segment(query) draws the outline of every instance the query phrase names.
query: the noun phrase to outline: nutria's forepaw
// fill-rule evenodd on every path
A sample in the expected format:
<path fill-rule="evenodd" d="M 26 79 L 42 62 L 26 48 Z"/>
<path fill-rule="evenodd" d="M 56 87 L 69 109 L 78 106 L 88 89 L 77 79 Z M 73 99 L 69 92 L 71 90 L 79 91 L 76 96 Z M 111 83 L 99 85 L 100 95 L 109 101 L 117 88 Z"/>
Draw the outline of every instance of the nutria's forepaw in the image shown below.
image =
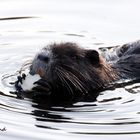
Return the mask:
<path fill-rule="evenodd" d="M 21 86 L 22 82 L 22 80 L 25 80 L 26 76 L 23 72 L 22 76 L 17 76 L 17 81 L 14 82 L 16 83 L 14 83 L 16 91 L 15 92 L 11 92 L 9 93 L 13 93 L 17 95 L 17 98 L 23 99 L 22 93 L 24 92 Z"/>
<path fill-rule="evenodd" d="M 33 83 L 44 87 L 52 88 L 51 87 L 51 86 L 45 79 L 41 79 Z"/>
<path fill-rule="evenodd" d="M 42 79 L 41 79 L 37 81 L 33 84 L 37 84 L 37 86 L 33 87 L 33 89 L 32 90 L 40 94 L 45 95 L 50 95 L 51 93 L 51 86 L 46 80 Z"/>
<path fill-rule="evenodd" d="M 21 88 L 22 80 L 25 80 L 26 76 L 23 72 L 22 76 L 17 76 L 17 81 L 15 83 L 15 87 L 17 92 L 19 92 L 23 91 L 22 86 Z"/>

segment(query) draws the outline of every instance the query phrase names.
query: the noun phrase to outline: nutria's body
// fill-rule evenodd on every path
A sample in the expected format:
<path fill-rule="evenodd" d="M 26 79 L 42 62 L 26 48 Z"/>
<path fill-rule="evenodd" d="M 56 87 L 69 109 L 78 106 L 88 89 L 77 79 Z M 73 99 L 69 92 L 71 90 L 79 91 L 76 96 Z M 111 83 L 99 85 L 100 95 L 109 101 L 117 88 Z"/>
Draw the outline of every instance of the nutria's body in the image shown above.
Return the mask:
<path fill-rule="evenodd" d="M 72 43 L 67 43 L 53 44 L 46 47 L 41 50 L 35 57 L 32 63 L 30 70 L 30 74 L 39 74 L 43 80 L 38 82 L 40 86 L 34 89 L 48 96 L 59 100 L 61 99 L 66 100 L 78 98 L 91 98 L 95 101 L 100 91 L 106 89 L 109 85 L 121 79 L 126 79 L 133 78 L 131 79 L 140 78 L 140 42 L 135 42 L 135 43 L 122 46 L 115 49 L 115 53 L 110 55 L 100 54 L 94 50 L 88 50 L 81 48 L 76 44 Z"/>

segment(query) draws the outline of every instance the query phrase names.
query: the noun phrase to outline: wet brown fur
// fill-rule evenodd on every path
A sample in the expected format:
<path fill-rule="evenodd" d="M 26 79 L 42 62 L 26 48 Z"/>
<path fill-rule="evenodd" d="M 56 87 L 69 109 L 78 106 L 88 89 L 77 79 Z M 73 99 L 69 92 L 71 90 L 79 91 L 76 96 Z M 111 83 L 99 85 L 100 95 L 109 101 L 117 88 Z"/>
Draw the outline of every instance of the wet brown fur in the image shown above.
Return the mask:
<path fill-rule="evenodd" d="M 58 100 L 62 99 L 66 99 L 85 98 L 92 98 L 95 100 L 101 90 L 103 90 L 116 81 L 122 78 L 135 78 L 136 76 L 140 77 L 138 73 L 140 69 L 139 62 L 136 61 L 135 55 L 131 55 L 135 52 L 135 49 L 140 52 L 140 43 L 138 43 L 131 49 L 132 44 L 121 47 L 116 48 L 117 54 L 115 56 L 111 56 L 109 62 L 105 57 L 94 50 L 89 50 L 81 48 L 76 43 L 69 43 L 52 44 L 42 49 L 35 57 L 32 63 L 30 71 L 33 74 L 38 74 L 49 83 L 52 87 L 52 92 L 50 96 L 57 98 Z M 140 60 L 139 53 L 137 56 L 138 60 Z M 133 63 L 138 66 L 131 66 Z M 131 68 L 134 70 L 132 74 Z M 116 56 L 117 59 L 113 60 Z M 132 53 L 130 50 L 133 49 Z M 132 60 L 135 58 L 133 62 Z"/>

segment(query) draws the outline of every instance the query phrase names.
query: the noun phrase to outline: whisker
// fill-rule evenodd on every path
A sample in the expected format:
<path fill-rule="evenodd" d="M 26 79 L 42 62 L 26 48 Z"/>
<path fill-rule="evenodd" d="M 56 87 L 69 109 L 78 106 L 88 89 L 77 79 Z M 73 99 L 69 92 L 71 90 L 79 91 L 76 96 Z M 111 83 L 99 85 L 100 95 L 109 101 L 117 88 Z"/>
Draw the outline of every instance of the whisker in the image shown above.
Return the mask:
<path fill-rule="evenodd" d="M 61 71 L 62 76 L 66 78 L 68 80 L 79 90 L 83 93 L 83 94 L 87 92 L 87 90 L 86 90 L 81 82 L 77 76 L 69 71 L 59 66 L 59 70 Z"/>
<path fill-rule="evenodd" d="M 32 61 L 33 60 L 27 60 L 21 67 L 19 71 L 19 73 L 21 73 L 27 69 L 29 69 L 30 65 L 31 67 Z"/>
<path fill-rule="evenodd" d="M 65 78 L 62 76 L 64 76 L 64 72 L 63 74 L 62 72 L 59 68 L 55 68 L 57 69 L 57 74 L 61 81 L 65 83 L 64 84 L 66 85 L 66 88 L 70 89 L 67 91 L 73 95 L 74 94 L 72 89 Z M 69 92 L 69 90 L 70 90 L 70 91 Z"/>

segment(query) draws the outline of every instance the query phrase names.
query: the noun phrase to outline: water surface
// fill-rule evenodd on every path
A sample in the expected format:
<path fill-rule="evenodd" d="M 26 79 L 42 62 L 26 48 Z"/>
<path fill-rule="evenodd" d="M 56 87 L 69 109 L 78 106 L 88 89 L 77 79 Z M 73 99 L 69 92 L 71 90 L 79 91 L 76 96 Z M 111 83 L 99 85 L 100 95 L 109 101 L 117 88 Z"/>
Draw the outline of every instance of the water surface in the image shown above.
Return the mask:
<path fill-rule="evenodd" d="M 9 93 L 10 90 L 14 90 L 8 83 L 15 78 L 11 77 L 3 81 L 3 76 L 14 74 L 20 69 L 24 62 L 30 59 L 43 47 L 49 43 L 69 41 L 75 42 L 86 48 L 97 49 L 103 47 L 122 44 L 140 39 L 140 17 L 137 15 L 140 13 L 139 4 L 140 4 L 139 0 L 132 1 L 132 0 L 82 0 L 32 0 L 5 0 L 0 2 L 0 79 L 0 90 L 5 94 L 0 94 L 0 139 L 11 140 L 25 140 L 29 139 L 40 140 L 68 140 L 74 139 L 78 140 L 107 139 L 111 140 L 124 139 L 140 139 L 140 133 L 140 87 L 139 83 L 122 88 L 118 88 L 112 91 L 108 90 L 101 93 L 96 102 L 79 102 L 72 105 L 54 106 L 49 106 L 45 103 L 39 104 L 31 99 L 25 98 L 24 100 L 16 99 L 15 95 Z"/>

